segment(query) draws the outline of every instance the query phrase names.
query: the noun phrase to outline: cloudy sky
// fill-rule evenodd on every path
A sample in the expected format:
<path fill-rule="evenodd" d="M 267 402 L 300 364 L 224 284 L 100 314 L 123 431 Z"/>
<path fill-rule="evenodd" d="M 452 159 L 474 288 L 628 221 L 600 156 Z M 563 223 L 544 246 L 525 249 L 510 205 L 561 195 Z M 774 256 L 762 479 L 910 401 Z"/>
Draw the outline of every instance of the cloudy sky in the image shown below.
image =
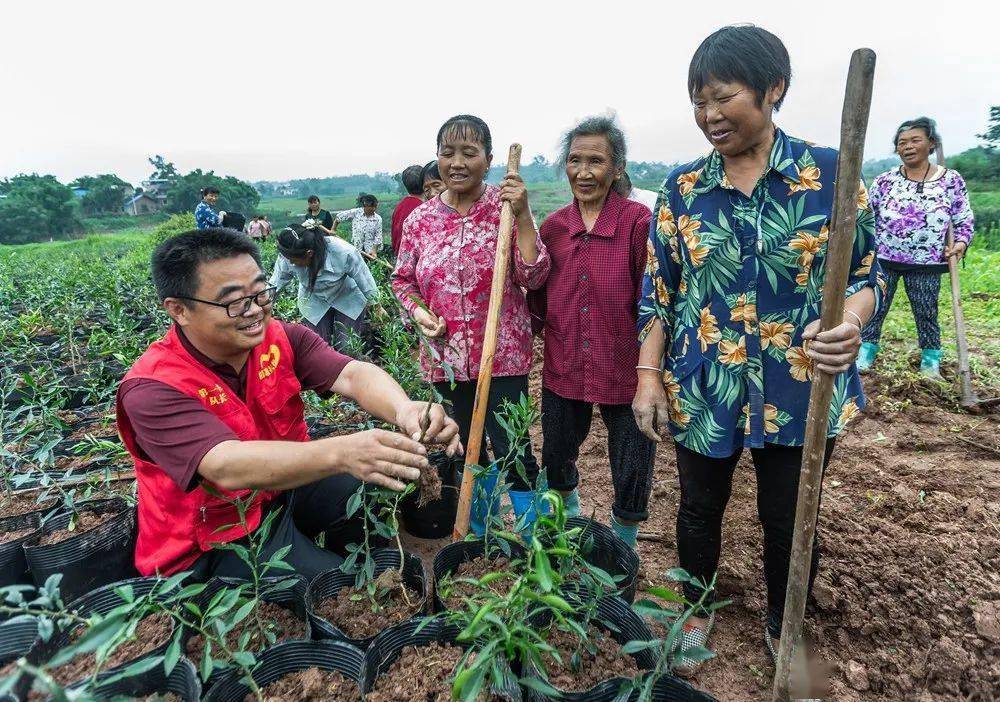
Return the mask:
<path fill-rule="evenodd" d="M 527 154 L 553 154 L 559 134 L 581 116 L 615 110 L 629 138 L 630 159 L 685 161 L 706 149 L 704 139 L 694 126 L 685 87 L 687 64 L 699 41 L 720 25 L 751 21 L 779 34 L 789 48 L 794 72 L 790 94 L 777 122 L 791 133 L 826 144 L 837 144 L 845 74 L 852 49 L 867 45 L 878 52 L 874 101 L 868 137 L 867 157 L 887 157 L 895 127 L 902 120 L 926 113 L 938 120 L 948 152 L 975 146 L 991 104 L 1000 104 L 1000 3 L 942 2 L 686 2 L 613 1 L 396 2 L 202 1 L 59 3 L 35 0 L 4 4 L 0 67 L 4 106 L 0 110 L 0 178 L 23 172 L 53 173 L 65 181 L 82 174 L 113 172 L 136 184 L 148 174 L 147 156 L 160 152 L 184 171 L 198 167 L 255 181 L 392 170 L 433 157 L 435 132 L 442 121 L 460 111 L 481 115 L 491 126 L 498 155 L 517 139 Z"/>

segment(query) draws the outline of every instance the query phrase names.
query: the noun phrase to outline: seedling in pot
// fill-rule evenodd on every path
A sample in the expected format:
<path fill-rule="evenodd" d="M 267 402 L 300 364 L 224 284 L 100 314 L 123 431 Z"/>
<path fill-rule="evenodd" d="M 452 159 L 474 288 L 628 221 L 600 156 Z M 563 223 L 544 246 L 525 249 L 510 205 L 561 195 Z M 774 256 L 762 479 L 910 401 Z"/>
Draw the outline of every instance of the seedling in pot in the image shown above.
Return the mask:
<path fill-rule="evenodd" d="M 359 592 L 351 597 L 356 601 L 367 598 L 373 612 L 380 612 L 391 598 L 393 592 L 398 589 L 405 603 L 409 606 L 411 602 L 408 589 L 403 580 L 403 569 L 405 558 L 399 531 L 399 506 L 402 500 L 417 488 L 411 483 L 401 492 L 362 484 L 349 499 L 345 510 L 348 520 L 361 512 L 362 516 L 363 540 L 362 544 L 351 544 L 347 546 L 348 556 L 341 565 L 341 571 L 355 575 L 355 588 Z M 372 553 L 372 534 L 383 538 L 395 540 L 399 556 L 399 568 L 387 568 L 376 579 L 375 572 L 376 566 Z"/>
<path fill-rule="evenodd" d="M 249 509 L 260 493 L 256 490 L 245 496 L 234 499 L 221 493 L 205 483 L 201 487 L 211 494 L 230 503 L 237 510 L 238 522 L 218 527 L 216 533 L 228 530 L 240 525 L 245 535 L 246 546 L 238 541 L 213 543 L 213 549 L 232 551 L 246 566 L 250 574 L 246 594 L 250 605 L 249 614 L 253 615 L 254 629 L 244 633 L 246 638 L 264 642 L 268 645 L 274 644 L 277 638 L 273 623 L 261 616 L 259 603 L 269 595 L 293 587 L 296 581 L 292 578 L 281 578 L 279 572 L 295 571 L 293 567 L 283 559 L 291 549 L 291 543 L 281 547 L 268 557 L 265 552 L 273 524 L 280 514 L 283 508 L 271 509 L 262 519 L 257 529 L 250 531 L 246 516 Z"/>

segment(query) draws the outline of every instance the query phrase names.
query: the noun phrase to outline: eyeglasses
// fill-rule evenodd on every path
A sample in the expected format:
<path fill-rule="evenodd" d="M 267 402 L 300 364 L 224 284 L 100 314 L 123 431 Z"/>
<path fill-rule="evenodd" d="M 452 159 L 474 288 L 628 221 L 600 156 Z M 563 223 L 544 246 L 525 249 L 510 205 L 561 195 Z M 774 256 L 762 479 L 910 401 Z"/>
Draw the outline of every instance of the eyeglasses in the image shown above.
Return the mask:
<path fill-rule="evenodd" d="M 176 298 L 198 302 L 226 309 L 227 315 L 231 318 L 236 318 L 245 315 L 253 303 L 262 308 L 272 304 L 276 296 L 277 287 L 269 287 L 255 294 L 239 298 L 227 303 L 220 303 L 187 296 L 175 296 Z"/>

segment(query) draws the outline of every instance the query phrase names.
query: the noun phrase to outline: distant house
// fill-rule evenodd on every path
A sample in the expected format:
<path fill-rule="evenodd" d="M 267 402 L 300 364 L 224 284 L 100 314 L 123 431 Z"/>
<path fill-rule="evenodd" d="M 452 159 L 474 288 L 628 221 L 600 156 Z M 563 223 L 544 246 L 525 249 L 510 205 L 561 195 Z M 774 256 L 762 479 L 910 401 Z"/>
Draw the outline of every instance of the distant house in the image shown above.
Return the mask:
<path fill-rule="evenodd" d="M 157 201 L 161 209 L 165 205 L 167 197 L 167 192 L 172 182 L 170 179 L 151 179 L 142 181 L 142 191 Z"/>
<path fill-rule="evenodd" d="M 162 203 L 156 198 L 148 192 L 141 192 L 129 199 L 125 204 L 122 211 L 127 215 L 134 216 L 156 214 L 162 209 Z"/>
<path fill-rule="evenodd" d="M 89 189 L 85 188 L 77 187 L 72 189 L 73 194 L 78 198 L 82 198 L 88 194 Z"/>

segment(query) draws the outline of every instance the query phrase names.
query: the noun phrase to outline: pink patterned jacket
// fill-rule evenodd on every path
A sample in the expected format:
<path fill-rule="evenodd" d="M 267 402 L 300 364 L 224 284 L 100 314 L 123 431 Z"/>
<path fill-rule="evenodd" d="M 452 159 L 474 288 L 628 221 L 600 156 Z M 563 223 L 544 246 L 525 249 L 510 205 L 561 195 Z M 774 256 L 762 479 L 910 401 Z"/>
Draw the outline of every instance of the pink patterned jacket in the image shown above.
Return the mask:
<path fill-rule="evenodd" d="M 497 187 L 488 184 L 483 194 L 464 217 L 437 196 L 417 207 L 404 222 L 401 246 L 392 278 L 393 292 L 411 316 L 418 306 L 411 296 L 418 298 L 433 312 L 447 320 L 447 330 L 443 338 L 434 342 L 443 359 L 453 370 L 456 382 L 478 379 L 499 227 L 501 204 Z M 512 254 L 501 312 L 493 374 L 497 376 L 528 375 L 532 360 L 532 337 L 530 320 L 523 287 L 532 290 L 540 287 L 548 273 L 550 260 L 543 243 L 538 239 L 539 257 L 533 265 L 525 263 L 517 250 L 515 226 Z M 445 372 L 433 365 L 426 351 L 421 348 L 421 365 L 425 376 L 435 383 L 446 380 Z"/>

